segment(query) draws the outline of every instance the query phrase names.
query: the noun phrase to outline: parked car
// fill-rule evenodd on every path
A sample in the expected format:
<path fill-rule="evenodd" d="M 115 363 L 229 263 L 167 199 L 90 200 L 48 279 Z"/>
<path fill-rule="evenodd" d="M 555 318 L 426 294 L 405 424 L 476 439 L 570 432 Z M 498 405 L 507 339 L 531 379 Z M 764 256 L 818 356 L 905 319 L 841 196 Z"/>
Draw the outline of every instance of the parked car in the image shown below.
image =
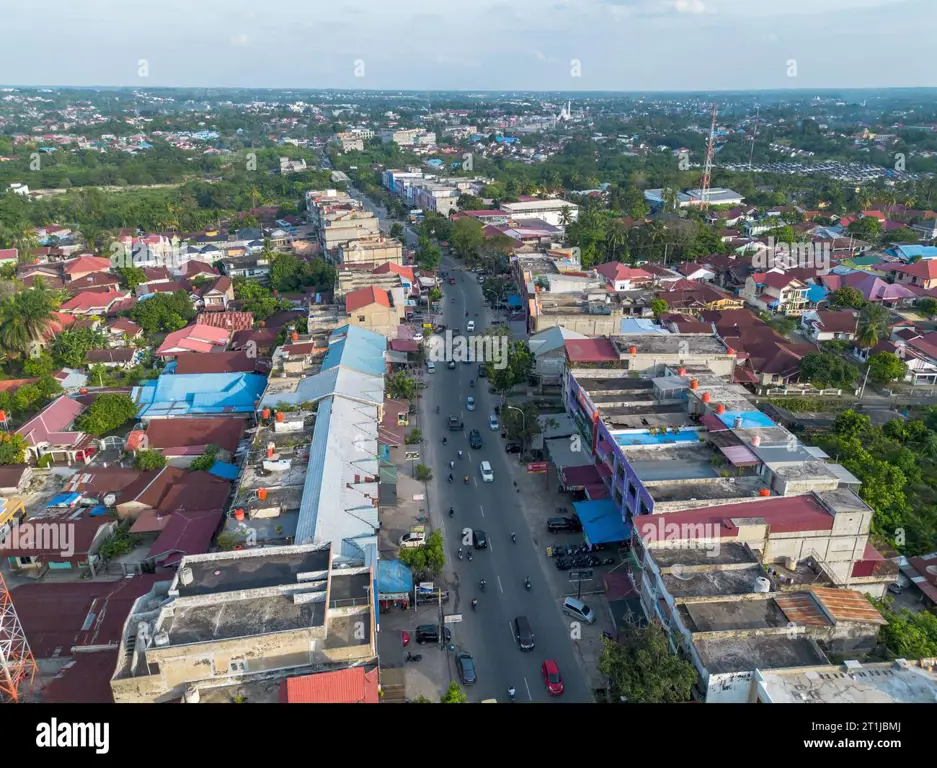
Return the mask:
<path fill-rule="evenodd" d="M 563 693 L 564 689 L 563 680 L 557 665 L 553 660 L 546 660 L 542 666 L 542 674 L 547 690 L 550 695 L 559 695 Z"/>
<path fill-rule="evenodd" d="M 469 411 L 475 411 L 476 407 L 475 401 L 473 397 L 469 396 L 466 400 L 466 409 Z"/>
<path fill-rule="evenodd" d="M 898 583 L 892 583 L 887 587 L 888 592 L 898 595 L 902 594 L 902 589 Z"/>
<path fill-rule="evenodd" d="M 487 537 L 485 532 L 479 529 L 475 529 L 473 532 L 473 545 L 475 549 L 482 549 L 488 547 Z"/>
<path fill-rule="evenodd" d="M 464 685 L 471 685 L 477 683 L 477 675 L 473 657 L 467 653 L 464 652 L 457 655 L 457 663 L 461 680 Z"/>
<path fill-rule="evenodd" d="M 563 612 L 568 615 L 576 619 L 584 621 L 589 624 L 595 623 L 595 613 L 583 601 L 568 596 L 563 603 Z"/>
<path fill-rule="evenodd" d="M 418 644 L 431 643 L 439 643 L 439 630 L 438 625 L 432 624 L 426 625 L 421 625 L 416 627 L 416 641 Z M 446 627 L 444 632 L 445 636 L 445 642 L 448 643 L 451 641 L 451 631 L 449 627 Z"/>
<path fill-rule="evenodd" d="M 493 431 L 499 431 L 499 423 L 497 415 L 491 414 L 489 421 L 489 428 Z"/>
<path fill-rule="evenodd" d="M 415 548 L 421 546 L 425 543 L 425 537 L 424 533 L 407 533 L 402 536 L 399 541 L 399 546 L 402 548 Z"/>
<path fill-rule="evenodd" d="M 479 431 L 476 429 L 472 429 L 469 434 L 469 443 L 471 448 L 475 450 L 481 449 L 483 444 Z"/>
<path fill-rule="evenodd" d="M 552 517 L 547 520 L 547 526 L 548 530 L 551 534 L 555 534 L 559 532 L 578 532 L 582 530 L 582 526 L 580 520 L 575 517 Z"/>
<path fill-rule="evenodd" d="M 505 446 L 505 452 L 510 454 L 511 453 L 519 453 L 522 451 L 522 447 L 521 443 L 517 442 L 508 442 Z"/>
<path fill-rule="evenodd" d="M 484 482 L 494 482 L 494 477 L 493 472 L 489 462 L 487 461 L 482 461 L 480 465 L 480 473 L 482 478 Z"/>

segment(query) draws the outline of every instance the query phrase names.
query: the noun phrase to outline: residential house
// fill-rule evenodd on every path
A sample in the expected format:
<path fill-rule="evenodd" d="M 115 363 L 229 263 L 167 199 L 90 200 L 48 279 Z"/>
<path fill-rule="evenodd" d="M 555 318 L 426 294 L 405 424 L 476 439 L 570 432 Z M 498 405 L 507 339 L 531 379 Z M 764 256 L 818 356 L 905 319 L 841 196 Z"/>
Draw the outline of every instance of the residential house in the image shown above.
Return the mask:
<path fill-rule="evenodd" d="M 234 300 L 233 280 L 229 277 L 223 275 L 215 277 L 212 283 L 202 289 L 198 290 L 203 307 L 205 311 L 222 311 L 226 309 L 229 302 Z"/>
<path fill-rule="evenodd" d="M 630 267 L 618 262 L 606 262 L 597 267 L 595 271 L 604 278 L 609 289 L 614 292 L 620 292 L 629 291 L 648 284 L 654 281 L 654 276 L 645 269 Z"/>
<path fill-rule="evenodd" d="M 0 465 L 0 496 L 5 497 L 15 496 L 24 492 L 33 476 L 33 471 L 30 465 L 25 464 Z M 8 522 L 10 516 L 0 512 L 0 526 Z"/>
<path fill-rule="evenodd" d="M 917 298 L 917 294 L 904 285 L 900 284 L 890 284 L 875 275 L 863 272 L 853 272 L 843 275 L 831 273 L 820 277 L 821 284 L 831 292 L 846 286 L 855 288 L 859 291 L 866 302 L 877 303 L 889 308 L 904 306 L 911 303 Z"/>
<path fill-rule="evenodd" d="M 910 264 L 885 265 L 884 272 L 893 274 L 896 283 L 917 286 L 927 289 L 937 289 L 937 259 L 929 259 Z"/>
<path fill-rule="evenodd" d="M 60 311 L 66 314 L 87 316 L 91 315 L 100 316 L 106 315 L 114 305 L 130 297 L 130 293 L 110 290 L 102 291 L 83 291 L 61 305 Z"/>
<path fill-rule="evenodd" d="M 534 358 L 533 375 L 537 377 L 541 386 L 562 384 L 566 371 L 566 342 L 573 340 L 584 340 L 590 338 L 582 334 L 567 329 L 561 326 L 553 326 L 530 337 L 529 342 L 529 349 Z"/>
<path fill-rule="evenodd" d="M 128 318 L 119 318 L 108 322 L 105 327 L 106 331 L 112 339 L 118 343 L 126 343 L 135 339 L 141 338 L 143 334 L 143 329 Z"/>
<path fill-rule="evenodd" d="M 355 290 L 345 295 L 345 310 L 349 317 L 349 321 L 352 325 L 376 332 L 388 338 L 395 338 L 399 327 L 404 318 L 404 308 L 402 301 L 396 301 L 391 291 L 371 287 Z"/>
<path fill-rule="evenodd" d="M 252 373 L 259 372 L 263 362 L 259 357 L 249 355 L 244 351 L 233 351 L 229 352 L 215 352 L 209 355 L 192 352 L 180 353 L 174 361 L 167 366 L 167 370 L 181 375 L 194 374 L 241 373 Z"/>
<path fill-rule="evenodd" d="M 234 416 L 249 417 L 253 415 L 256 401 L 260 399 L 266 385 L 266 376 L 250 373 L 184 374 L 164 373 L 156 379 L 144 382 L 132 390 L 132 397 L 139 406 L 139 418 L 146 424 L 152 419 L 163 418 L 222 416 Z"/>
<path fill-rule="evenodd" d="M 190 281 L 194 281 L 204 279 L 213 280 L 217 275 L 217 273 L 210 264 L 195 259 L 191 259 L 186 263 L 181 276 Z"/>
<path fill-rule="evenodd" d="M 676 267 L 676 271 L 687 280 L 711 282 L 716 277 L 716 273 L 706 265 L 691 262 L 687 262 Z"/>
<path fill-rule="evenodd" d="M 52 374 L 53 377 L 67 394 L 73 394 L 77 393 L 87 385 L 87 376 L 77 369 L 63 368 Z"/>
<path fill-rule="evenodd" d="M 89 462 L 96 451 L 92 436 L 74 428 L 74 422 L 84 411 L 86 407 L 82 403 L 63 395 L 47 406 L 15 432 L 24 437 L 28 445 L 27 453 L 29 458 L 36 461 L 49 454 L 54 462 L 76 463 L 85 464 Z"/>
<path fill-rule="evenodd" d="M 218 459 L 227 460 L 235 454 L 245 431 L 245 423 L 242 418 L 213 418 L 163 419 L 152 420 L 143 428 L 134 429 L 128 436 L 125 449 L 132 452 L 146 449 L 159 451 L 175 466 L 186 466 L 200 456 L 204 455 L 208 446 L 215 445 L 220 449 Z"/>
<path fill-rule="evenodd" d="M 720 310 L 741 309 L 744 304 L 742 299 L 705 283 L 694 281 L 692 287 L 673 287 L 678 284 L 674 282 L 663 283 L 662 290 L 656 293 L 656 297 L 663 299 L 671 310 L 696 314 L 705 310 Z"/>
<path fill-rule="evenodd" d="M 14 264 L 18 264 L 18 249 L 14 248 L 6 248 L 4 249 L 0 249 L 0 265 Z"/>
<path fill-rule="evenodd" d="M 224 351 L 231 339 L 231 332 L 224 329 L 202 324 L 195 324 L 166 335 L 165 339 L 154 354 L 159 357 L 174 357 L 181 353 L 190 352 L 196 352 L 203 353 L 217 351 Z"/>
<path fill-rule="evenodd" d="M 110 272 L 112 266 L 109 259 L 87 255 L 83 255 L 72 261 L 63 265 L 63 272 L 67 281 L 71 281 L 86 277 L 91 274 L 102 272 Z"/>
<path fill-rule="evenodd" d="M 237 277 L 249 278 L 265 285 L 269 279 L 270 265 L 269 261 L 261 256 L 246 256 L 240 257 L 220 258 L 220 264 L 223 274 L 233 279 Z"/>
<path fill-rule="evenodd" d="M 253 314 L 250 312 L 217 311 L 215 312 L 203 312 L 196 316 L 196 325 L 206 325 L 227 330 L 232 334 L 239 331 L 249 330 L 254 326 Z"/>
<path fill-rule="evenodd" d="M 809 287 L 806 283 L 779 270 L 751 274 L 746 280 L 745 286 L 739 294 L 746 302 L 760 310 L 791 316 L 799 316 L 809 305 L 808 293 Z"/>
<path fill-rule="evenodd" d="M 801 327 L 807 337 L 814 342 L 836 340 L 851 341 L 856 337 L 858 325 L 858 313 L 850 311 L 821 311 L 807 310 L 801 317 Z"/>
<path fill-rule="evenodd" d="M 95 272 L 73 280 L 67 284 L 66 288 L 69 294 L 73 296 L 85 291 L 98 291 L 105 292 L 118 290 L 120 285 L 117 277 L 111 273 L 107 272 Z"/>
<path fill-rule="evenodd" d="M 120 347 L 111 349 L 95 350 L 91 350 L 86 354 L 85 362 L 88 366 L 99 365 L 109 368 L 114 368 L 129 369 L 135 364 L 138 355 L 137 351 L 129 347 Z"/>

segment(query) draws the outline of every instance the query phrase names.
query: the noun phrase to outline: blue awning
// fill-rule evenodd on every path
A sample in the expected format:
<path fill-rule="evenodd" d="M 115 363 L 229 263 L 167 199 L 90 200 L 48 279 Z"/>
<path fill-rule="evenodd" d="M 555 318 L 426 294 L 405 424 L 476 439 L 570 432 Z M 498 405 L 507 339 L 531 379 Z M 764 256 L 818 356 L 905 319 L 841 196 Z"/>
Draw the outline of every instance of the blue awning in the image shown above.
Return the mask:
<path fill-rule="evenodd" d="M 511 294 L 506 297 L 507 301 L 509 307 L 514 308 L 521 308 L 522 304 L 521 297 L 516 294 Z"/>
<path fill-rule="evenodd" d="M 395 595 L 412 594 L 414 587 L 413 576 L 409 568 L 399 560 L 389 560 L 383 559 L 378 562 L 377 577 L 378 595 Z"/>
<path fill-rule="evenodd" d="M 609 498 L 594 501 L 574 502 L 573 507 L 583 526 L 583 532 L 588 543 L 593 545 L 625 541 L 631 539 L 631 526 L 623 520 L 621 512 L 615 502 Z"/>

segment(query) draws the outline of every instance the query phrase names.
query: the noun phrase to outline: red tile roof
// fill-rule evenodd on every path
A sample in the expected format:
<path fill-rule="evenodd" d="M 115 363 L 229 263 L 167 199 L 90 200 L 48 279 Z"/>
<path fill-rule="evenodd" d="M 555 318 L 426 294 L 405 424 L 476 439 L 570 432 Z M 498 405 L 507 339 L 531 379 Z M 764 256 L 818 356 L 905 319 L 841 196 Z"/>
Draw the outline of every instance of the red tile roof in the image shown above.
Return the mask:
<path fill-rule="evenodd" d="M 210 547 L 213 538 L 221 523 L 224 513 L 220 510 L 184 511 L 173 512 L 167 524 L 148 552 L 148 558 L 172 551 L 171 555 L 157 564 L 165 567 L 181 560 L 185 555 L 206 553 Z"/>
<path fill-rule="evenodd" d="M 346 311 L 350 313 L 373 304 L 378 304 L 385 307 L 390 307 L 390 302 L 388 292 L 372 286 L 349 292 L 345 297 L 345 303 Z"/>
<path fill-rule="evenodd" d="M 613 343 L 607 338 L 597 338 L 595 339 L 567 339 L 564 343 L 566 353 L 570 363 L 586 363 L 618 361 L 620 358 L 617 350 Z"/>
<path fill-rule="evenodd" d="M 221 328 L 233 331 L 249 330 L 253 325 L 254 320 L 252 312 L 244 312 L 222 311 L 216 312 L 200 313 L 196 319 L 196 325 L 208 325 L 217 328 Z"/>
<path fill-rule="evenodd" d="M 196 453 L 187 452 L 187 455 L 201 455 L 205 446 L 214 444 L 231 453 L 235 452 L 244 433 L 245 423 L 243 419 L 219 417 L 215 418 L 160 419 L 151 420 L 145 431 L 148 448 L 164 451 L 178 451 L 182 449 L 199 449 Z"/>
<path fill-rule="evenodd" d="M 180 353 L 176 359 L 175 373 L 180 374 L 240 373 L 245 372 L 251 373 L 257 371 L 257 360 L 248 356 L 245 351 L 235 351 L 231 352 L 218 352 L 210 354 L 200 354 L 193 352 Z"/>
<path fill-rule="evenodd" d="M 68 301 L 62 304 L 60 308 L 62 312 L 88 312 L 96 310 L 106 310 L 112 303 L 126 299 L 130 295 L 125 292 L 115 291 L 95 291 L 85 290 L 75 296 Z"/>
<path fill-rule="evenodd" d="M 67 432 L 63 431 L 86 409 L 84 405 L 65 396 L 61 396 L 18 429 L 16 433 L 25 437 L 31 446 L 37 446 L 48 441 L 55 445 L 70 446 L 75 444 L 85 433 L 79 432 Z"/>
<path fill-rule="evenodd" d="M 364 703 L 379 704 L 379 680 L 377 667 L 366 672 L 364 667 L 359 666 L 346 669 L 290 678 L 281 683 L 280 703 L 316 703 L 339 704 Z"/>
<path fill-rule="evenodd" d="M 158 356 L 175 355 L 182 351 L 207 353 L 217 349 L 223 349 L 230 340 L 232 333 L 225 329 L 202 324 L 195 324 L 169 334 L 167 336 L 156 352 Z"/>
<path fill-rule="evenodd" d="M 64 266 L 64 273 L 70 277 L 92 272 L 108 272 L 112 268 L 109 259 L 86 255 L 79 257 L 73 261 L 68 263 Z"/>

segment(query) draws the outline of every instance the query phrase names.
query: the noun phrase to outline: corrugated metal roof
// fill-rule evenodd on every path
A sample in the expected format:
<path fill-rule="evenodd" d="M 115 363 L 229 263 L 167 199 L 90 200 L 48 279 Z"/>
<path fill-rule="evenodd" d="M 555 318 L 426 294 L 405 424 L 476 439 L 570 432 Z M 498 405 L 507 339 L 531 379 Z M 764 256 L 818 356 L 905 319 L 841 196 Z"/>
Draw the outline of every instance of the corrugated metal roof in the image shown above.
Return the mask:
<path fill-rule="evenodd" d="M 378 668 L 366 672 L 364 667 L 354 667 L 346 669 L 290 678 L 284 681 L 281 687 L 281 703 L 322 703 L 326 704 L 379 703 L 378 682 Z"/>
<path fill-rule="evenodd" d="M 795 593 L 775 597 L 775 602 L 790 622 L 798 625 L 827 627 L 833 625 L 814 598 L 808 593 Z"/>
<path fill-rule="evenodd" d="M 834 621 L 855 621 L 883 625 L 887 622 L 868 600 L 865 595 L 858 591 L 823 587 L 815 587 L 810 590 L 826 610 L 827 614 L 833 617 Z"/>

